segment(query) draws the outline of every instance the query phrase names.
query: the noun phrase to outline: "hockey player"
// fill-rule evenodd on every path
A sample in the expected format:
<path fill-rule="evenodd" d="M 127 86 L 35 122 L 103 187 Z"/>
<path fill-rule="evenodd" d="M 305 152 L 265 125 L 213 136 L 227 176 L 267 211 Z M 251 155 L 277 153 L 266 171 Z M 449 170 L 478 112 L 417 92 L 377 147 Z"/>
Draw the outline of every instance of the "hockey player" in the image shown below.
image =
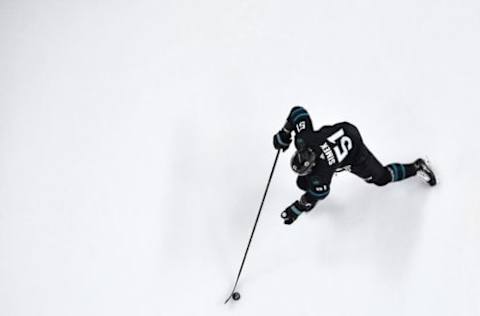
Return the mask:
<path fill-rule="evenodd" d="M 367 182 L 380 186 L 390 183 L 403 180 L 418 174 L 431 186 L 437 185 L 434 173 L 424 160 L 420 158 L 409 164 L 392 163 L 384 166 L 380 163 L 364 144 L 360 134 L 355 126 L 347 122 L 338 123 L 331 126 L 324 126 L 317 130 L 313 130 L 312 122 L 308 113 L 303 107 L 295 106 L 291 111 L 283 128 L 273 138 L 274 147 L 278 150 L 287 150 L 291 142 L 291 132 L 295 133 L 295 142 L 296 151 L 291 159 L 291 168 L 299 175 L 297 179 L 297 186 L 305 192 L 302 196 L 285 210 L 281 214 L 285 224 L 292 224 L 302 212 L 309 212 L 318 201 L 326 198 L 330 191 L 330 185 L 333 175 L 337 172 L 346 170 L 362 178 Z"/>

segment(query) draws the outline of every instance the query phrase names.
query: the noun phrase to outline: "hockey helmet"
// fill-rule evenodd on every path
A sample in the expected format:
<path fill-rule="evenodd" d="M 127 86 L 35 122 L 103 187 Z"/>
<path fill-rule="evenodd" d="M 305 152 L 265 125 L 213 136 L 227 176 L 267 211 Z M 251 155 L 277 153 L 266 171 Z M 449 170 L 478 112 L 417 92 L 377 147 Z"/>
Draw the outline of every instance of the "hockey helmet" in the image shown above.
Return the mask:
<path fill-rule="evenodd" d="M 316 155 L 314 151 L 310 148 L 306 148 L 303 150 L 297 150 L 292 157 L 290 162 L 292 170 L 301 176 L 304 176 L 310 173 L 315 165 Z"/>

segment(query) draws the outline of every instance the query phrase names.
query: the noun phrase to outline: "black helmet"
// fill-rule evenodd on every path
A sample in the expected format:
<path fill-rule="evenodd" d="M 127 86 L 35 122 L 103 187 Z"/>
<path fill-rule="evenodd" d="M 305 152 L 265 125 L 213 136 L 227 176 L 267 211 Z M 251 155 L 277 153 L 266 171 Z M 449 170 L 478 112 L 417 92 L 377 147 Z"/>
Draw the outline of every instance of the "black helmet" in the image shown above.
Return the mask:
<path fill-rule="evenodd" d="M 295 152 L 291 159 L 291 166 L 292 170 L 302 176 L 309 174 L 312 170 L 315 165 L 316 153 L 311 149 L 306 147 L 306 149 Z"/>

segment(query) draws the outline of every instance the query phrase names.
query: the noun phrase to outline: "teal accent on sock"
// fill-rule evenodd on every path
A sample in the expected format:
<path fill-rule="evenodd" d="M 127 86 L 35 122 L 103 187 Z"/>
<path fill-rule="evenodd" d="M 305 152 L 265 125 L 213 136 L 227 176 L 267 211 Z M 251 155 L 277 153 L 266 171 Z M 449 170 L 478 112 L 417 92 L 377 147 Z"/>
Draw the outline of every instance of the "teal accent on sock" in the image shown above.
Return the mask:
<path fill-rule="evenodd" d="M 397 175 L 396 169 L 394 164 L 391 164 L 391 166 L 393 173 L 393 182 L 397 181 L 397 177 L 396 173 Z"/>
<path fill-rule="evenodd" d="M 395 181 L 399 181 L 402 180 L 400 167 L 399 164 L 397 164 L 395 165 L 397 172 L 397 180 Z"/>
<path fill-rule="evenodd" d="M 393 164 L 393 165 L 395 172 L 395 181 L 399 181 L 400 179 L 400 173 L 398 169 L 396 168 L 398 168 L 398 164 Z"/>
<path fill-rule="evenodd" d="M 400 165 L 402 172 L 402 179 L 405 179 L 406 177 L 406 170 L 404 165 L 402 165 L 404 164 Z"/>

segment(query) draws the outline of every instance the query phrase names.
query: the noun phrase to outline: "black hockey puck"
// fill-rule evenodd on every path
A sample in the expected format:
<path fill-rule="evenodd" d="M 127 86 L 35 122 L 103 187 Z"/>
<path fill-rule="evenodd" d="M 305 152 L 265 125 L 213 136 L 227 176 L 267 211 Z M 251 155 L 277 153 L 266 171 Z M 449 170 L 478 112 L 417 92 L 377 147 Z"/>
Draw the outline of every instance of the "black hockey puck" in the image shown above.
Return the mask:
<path fill-rule="evenodd" d="M 236 292 L 235 291 L 232 295 L 232 297 L 235 301 L 239 300 L 241 296 L 240 297 L 240 293 Z"/>

